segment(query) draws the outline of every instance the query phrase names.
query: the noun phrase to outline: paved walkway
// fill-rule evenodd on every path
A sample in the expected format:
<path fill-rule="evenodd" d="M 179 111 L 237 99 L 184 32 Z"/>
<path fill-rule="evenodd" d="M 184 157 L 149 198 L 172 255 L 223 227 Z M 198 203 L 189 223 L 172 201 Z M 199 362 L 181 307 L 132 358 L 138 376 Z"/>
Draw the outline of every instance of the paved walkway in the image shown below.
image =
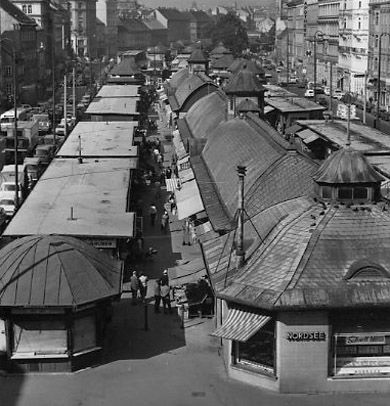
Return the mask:
<path fill-rule="evenodd" d="M 201 405 L 214 406 L 331 406 L 384 406 L 390 404 L 390 395 L 375 394 L 317 395 L 280 395 L 260 390 L 255 387 L 229 379 L 225 370 L 219 347 L 219 341 L 208 334 L 214 329 L 214 320 L 197 318 L 186 321 L 183 329 L 177 313 L 169 314 L 154 314 L 151 301 L 146 307 L 147 313 L 147 330 L 145 323 L 145 309 L 143 305 L 131 306 L 130 294 L 124 293 L 120 302 L 115 304 L 113 319 L 107 332 L 105 351 L 101 365 L 71 374 L 33 374 L 21 376 L 0 377 L 0 406 L 141 406 L 197 406 Z M 144 269 L 150 278 L 160 277 L 163 268 L 174 265 L 175 260 L 193 254 L 194 247 L 182 246 L 179 241 L 172 241 L 170 234 L 162 234 L 158 227 L 151 227 L 146 220 L 145 227 L 145 241 L 158 249 L 158 253 L 153 261 L 144 264 Z M 156 191 L 151 188 L 143 193 L 144 206 L 148 205 Z M 163 200 L 158 204 L 161 210 Z"/>

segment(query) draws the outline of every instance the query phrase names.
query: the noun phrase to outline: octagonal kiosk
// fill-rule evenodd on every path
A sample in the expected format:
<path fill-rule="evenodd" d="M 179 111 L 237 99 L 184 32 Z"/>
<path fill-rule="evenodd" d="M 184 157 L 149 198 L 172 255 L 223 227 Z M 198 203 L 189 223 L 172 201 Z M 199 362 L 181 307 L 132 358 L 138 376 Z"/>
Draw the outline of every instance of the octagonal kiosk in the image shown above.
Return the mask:
<path fill-rule="evenodd" d="M 4 353 L 2 369 L 12 372 L 47 372 L 72 371 L 98 363 L 102 352 L 105 327 L 110 318 L 112 301 L 120 297 L 122 276 L 122 263 L 113 260 L 90 245 L 75 238 L 55 235 L 44 236 L 34 235 L 15 240 L 0 250 L 0 329 L 5 333 L 1 335 L 0 349 Z"/>

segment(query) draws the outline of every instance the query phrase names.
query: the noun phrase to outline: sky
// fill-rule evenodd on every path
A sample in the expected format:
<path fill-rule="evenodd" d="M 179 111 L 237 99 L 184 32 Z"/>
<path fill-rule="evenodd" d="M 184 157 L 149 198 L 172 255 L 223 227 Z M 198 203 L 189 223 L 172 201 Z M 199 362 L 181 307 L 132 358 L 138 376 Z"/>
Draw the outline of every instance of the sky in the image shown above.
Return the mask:
<path fill-rule="evenodd" d="M 194 0 L 138 0 L 138 3 L 152 8 L 159 7 L 174 7 L 180 9 L 186 9 L 190 8 Z M 218 5 L 222 6 L 226 5 L 229 6 L 233 6 L 236 2 L 233 0 L 195 0 L 199 8 L 204 9 L 212 8 Z M 272 2 L 276 2 L 276 0 L 236 0 L 237 6 L 243 6 L 250 5 L 259 6 L 263 4 L 269 4 Z"/>

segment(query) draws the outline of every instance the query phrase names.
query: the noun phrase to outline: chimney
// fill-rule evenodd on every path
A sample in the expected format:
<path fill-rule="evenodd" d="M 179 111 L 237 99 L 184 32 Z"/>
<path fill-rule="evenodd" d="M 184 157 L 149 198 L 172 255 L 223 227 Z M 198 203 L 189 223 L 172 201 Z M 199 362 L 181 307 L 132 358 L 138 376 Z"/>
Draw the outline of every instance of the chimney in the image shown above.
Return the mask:
<path fill-rule="evenodd" d="M 244 179 L 246 175 L 246 166 L 237 166 L 237 170 L 239 179 L 238 200 L 238 222 L 237 227 L 236 260 L 236 267 L 238 268 L 242 267 L 245 261 L 244 242 Z"/>

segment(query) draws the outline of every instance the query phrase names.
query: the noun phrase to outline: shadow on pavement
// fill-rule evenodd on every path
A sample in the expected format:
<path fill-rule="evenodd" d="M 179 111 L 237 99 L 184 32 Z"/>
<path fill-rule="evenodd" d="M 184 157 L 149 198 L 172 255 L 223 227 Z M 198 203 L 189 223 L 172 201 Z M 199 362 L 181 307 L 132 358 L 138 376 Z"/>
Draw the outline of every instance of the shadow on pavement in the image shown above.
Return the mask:
<path fill-rule="evenodd" d="M 162 308 L 160 313 L 154 313 L 154 306 L 150 303 L 145 306 L 141 304 L 133 306 L 130 299 L 123 299 L 114 306 L 113 318 L 107 329 L 106 334 L 105 348 L 103 353 L 102 362 L 105 364 L 119 360 L 140 359 L 146 359 L 186 346 L 184 331 L 180 326 L 180 319 L 175 307 L 172 308 L 172 314 L 163 314 Z M 148 321 L 148 330 L 145 330 L 145 308 L 147 309 Z"/>

